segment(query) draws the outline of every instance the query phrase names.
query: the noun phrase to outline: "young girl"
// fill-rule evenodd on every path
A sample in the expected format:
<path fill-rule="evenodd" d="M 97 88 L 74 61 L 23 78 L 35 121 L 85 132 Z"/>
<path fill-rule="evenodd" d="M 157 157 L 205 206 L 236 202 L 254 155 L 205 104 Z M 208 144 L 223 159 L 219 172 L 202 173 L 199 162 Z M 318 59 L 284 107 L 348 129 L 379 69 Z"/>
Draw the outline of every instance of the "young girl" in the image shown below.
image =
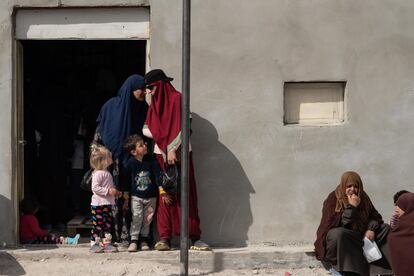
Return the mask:
<path fill-rule="evenodd" d="M 91 200 L 91 216 L 93 224 L 93 228 L 91 232 L 91 251 L 96 253 L 101 252 L 116 252 L 116 248 L 111 245 L 110 236 L 112 225 L 112 207 L 115 203 L 115 197 L 119 197 L 120 193 L 114 186 L 112 176 L 108 171 L 107 168 L 113 163 L 112 156 L 108 149 L 103 146 L 96 144 L 91 144 L 90 165 L 93 170 L 94 170 L 92 174 L 92 190 L 93 194 Z M 101 245 L 100 240 L 105 238 L 105 242 Z"/>
<path fill-rule="evenodd" d="M 78 233 L 74 238 L 62 237 L 58 237 L 49 233 L 48 231 L 40 228 L 38 220 L 35 215 L 39 208 L 37 202 L 29 198 L 24 198 L 21 203 L 21 208 L 22 214 L 20 222 L 20 240 L 22 244 L 56 244 L 63 243 L 67 240 L 71 240 L 71 244 L 77 244 L 80 235 Z"/>

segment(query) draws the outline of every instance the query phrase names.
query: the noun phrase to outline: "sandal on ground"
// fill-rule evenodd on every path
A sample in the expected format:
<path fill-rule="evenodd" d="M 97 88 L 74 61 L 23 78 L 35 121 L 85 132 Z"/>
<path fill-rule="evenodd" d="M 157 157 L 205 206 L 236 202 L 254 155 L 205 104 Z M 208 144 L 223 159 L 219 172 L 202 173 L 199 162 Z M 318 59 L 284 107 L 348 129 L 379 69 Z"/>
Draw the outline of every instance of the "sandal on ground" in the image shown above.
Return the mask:
<path fill-rule="evenodd" d="M 198 240 L 193 243 L 193 244 L 190 248 L 191 250 L 204 251 L 210 251 L 211 249 L 208 244 L 207 244 L 204 242 L 200 240 Z"/>
<path fill-rule="evenodd" d="M 167 251 L 171 249 L 168 241 L 166 240 L 161 240 L 155 244 L 155 250 L 160 251 Z"/>

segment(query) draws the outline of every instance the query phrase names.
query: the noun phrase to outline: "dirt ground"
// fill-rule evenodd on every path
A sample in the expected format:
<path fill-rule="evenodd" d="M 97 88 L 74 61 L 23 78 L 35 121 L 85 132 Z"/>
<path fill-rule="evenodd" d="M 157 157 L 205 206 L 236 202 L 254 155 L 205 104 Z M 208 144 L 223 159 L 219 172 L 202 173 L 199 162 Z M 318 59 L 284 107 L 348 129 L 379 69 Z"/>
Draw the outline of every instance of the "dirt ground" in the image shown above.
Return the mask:
<path fill-rule="evenodd" d="M 179 250 L 164 252 L 155 251 L 131 253 L 126 252 L 110 253 L 90 253 L 87 247 L 69 247 L 56 246 L 52 247 L 23 247 L 7 249 L 0 249 L 0 275 L 37 275 L 41 276 L 68 275 L 80 276 L 85 275 L 179 275 Z M 302 248 L 291 248 L 275 249 L 271 247 L 249 247 L 247 248 L 217 249 L 211 252 L 190 251 L 190 264 L 189 275 L 196 275 L 301 275 L 306 276 L 329 275 L 327 271 L 314 265 L 309 259 L 296 258 L 303 255 L 292 255 L 302 251 Z"/>
<path fill-rule="evenodd" d="M 27 260 L 14 261 L 3 263 L 0 268 L 0 275 L 37 275 L 41 276 L 50 275 L 130 275 L 179 275 L 179 267 L 165 264 L 146 262 L 138 263 L 130 261 L 120 260 L 113 260 L 106 258 L 101 261 L 92 262 L 86 259 L 82 260 L 75 260 L 65 259 L 61 260 L 55 259 Z M 218 272 L 210 271 L 205 271 L 190 268 L 189 275 L 279 275 L 284 276 L 286 271 L 294 275 L 330 275 L 323 269 L 248 269 L 234 270 L 226 269 Z"/>

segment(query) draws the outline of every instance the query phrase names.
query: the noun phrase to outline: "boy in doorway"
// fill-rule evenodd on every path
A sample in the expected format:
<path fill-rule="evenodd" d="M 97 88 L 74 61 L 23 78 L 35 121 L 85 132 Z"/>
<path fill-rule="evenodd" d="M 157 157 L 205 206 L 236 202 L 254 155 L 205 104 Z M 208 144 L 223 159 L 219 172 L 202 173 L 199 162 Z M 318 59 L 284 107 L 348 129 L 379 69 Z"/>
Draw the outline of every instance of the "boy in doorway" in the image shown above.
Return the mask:
<path fill-rule="evenodd" d="M 147 146 L 141 136 L 137 135 L 131 135 L 126 140 L 124 144 L 125 150 L 129 153 L 131 157 L 125 166 L 130 185 L 132 220 L 130 233 L 131 241 L 128 250 L 130 252 L 136 252 L 138 249 L 138 241 L 140 235 L 141 237 L 140 250 L 149 250 L 148 237 L 149 237 L 150 227 L 156 206 L 156 199 L 159 185 L 160 169 L 156 160 L 147 154 Z"/>

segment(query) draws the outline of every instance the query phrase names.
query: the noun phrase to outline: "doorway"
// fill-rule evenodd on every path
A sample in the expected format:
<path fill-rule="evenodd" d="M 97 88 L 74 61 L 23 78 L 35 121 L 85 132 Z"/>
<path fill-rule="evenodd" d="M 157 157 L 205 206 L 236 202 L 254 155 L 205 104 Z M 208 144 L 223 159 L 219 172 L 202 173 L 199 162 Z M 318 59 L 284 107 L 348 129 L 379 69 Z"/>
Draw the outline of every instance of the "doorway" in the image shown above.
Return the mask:
<path fill-rule="evenodd" d="M 40 205 L 38 217 L 42 227 L 60 232 L 64 231 L 66 223 L 75 216 L 88 214 L 91 194 L 80 189 L 79 185 L 84 172 L 89 169 L 88 147 L 92 140 L 96 126 L 96 119 L 103 104 L 110 98 L 116 95 L 119 88 L 127 77 L 132 74 L 145 75 L 147 51 L 147 40 L 20 40 L 22 48 L 23 66 L 23 102 L 24 148 L 23 185 L 24 197 L 35 198 Z"/>

